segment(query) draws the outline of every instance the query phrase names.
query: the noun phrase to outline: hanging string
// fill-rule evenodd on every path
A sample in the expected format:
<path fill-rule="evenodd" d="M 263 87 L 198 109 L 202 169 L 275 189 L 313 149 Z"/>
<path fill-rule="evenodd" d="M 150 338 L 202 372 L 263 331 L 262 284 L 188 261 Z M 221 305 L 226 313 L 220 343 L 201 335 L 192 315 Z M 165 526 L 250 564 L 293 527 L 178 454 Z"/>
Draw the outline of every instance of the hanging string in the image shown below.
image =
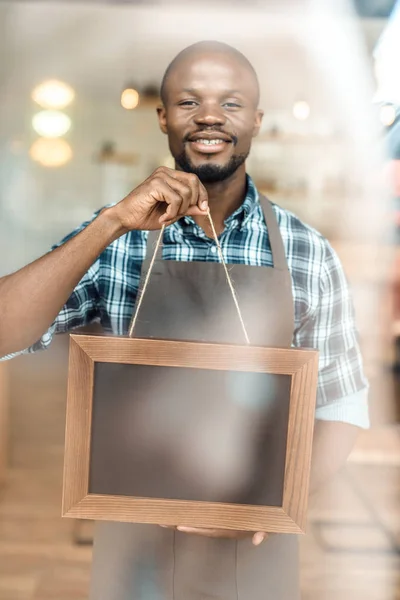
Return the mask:
<path fill-rule="evenodd" d="M 209 220 L 213 235 L 217 248 L 225 273 L 240 322 L 244 335 L 247 344 L 250 344 L 250 340 L 246 329 L 242 314 L 239 305 L 235 289 L 226 264 L 218 237 L 211 215 L 210 211 L 208 208 L 207 216 Z M 138 302 L 136 306 L 134 315 L 130 326 L 128 334 L 131 338 L 135 327 L 142 302 L 151 274 L 159 247 L 162 240 L 165 228 L 165 225 L 163 225 L 159 234 L 154 251 Z"/>
<path fill-rule="evenodd" d="M 136 306 L 134 316 L 131 323 L 128 334 L 131 338 L 133 333 L 136 323 L 140 309 L 147 286 L 149 281 L 156 257 L 158 249 L 162 240 L 165 228 L 165 223 L 161 229 L 157 241 L 155 248 L 144 283 L 143 288 L 140 294 L 139 299 Z"/>

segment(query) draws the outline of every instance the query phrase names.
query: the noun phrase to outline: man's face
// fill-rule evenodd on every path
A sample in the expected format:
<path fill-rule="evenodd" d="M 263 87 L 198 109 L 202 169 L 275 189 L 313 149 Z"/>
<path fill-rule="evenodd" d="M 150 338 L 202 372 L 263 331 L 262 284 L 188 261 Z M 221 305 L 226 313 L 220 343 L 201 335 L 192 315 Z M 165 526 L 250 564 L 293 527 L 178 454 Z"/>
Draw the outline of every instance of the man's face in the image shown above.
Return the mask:
<path fill-rule="evenodd" d="M 226 180 L 243 164 L 249 153 L 252 139 L 259 132 L 263 112 L 257 109 L 258 93 L 254 76 L 249 69 L 236 58 L 228 54 L 212 53 L 189 56 L 180 61 L 169 74 L 166 89 L 165 106 L 158 111 L 161 130 L 168 135 L 170 149 L 179 170 L 196 173 L 204 184 Z"/>

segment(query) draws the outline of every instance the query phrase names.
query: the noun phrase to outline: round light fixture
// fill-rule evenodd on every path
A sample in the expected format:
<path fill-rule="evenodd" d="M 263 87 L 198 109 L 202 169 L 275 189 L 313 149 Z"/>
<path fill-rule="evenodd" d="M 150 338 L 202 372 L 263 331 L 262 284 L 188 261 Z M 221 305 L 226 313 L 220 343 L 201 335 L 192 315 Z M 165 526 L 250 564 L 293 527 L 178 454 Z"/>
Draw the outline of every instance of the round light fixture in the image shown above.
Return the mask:
<path fill-rule="evenodd" d="M 61 81 L 55 80 L 48 80 L 35 87 L 31 96 L 34 101 L 42 107 L 45 108 L 62 109 L 69 105 L 73 100 L 75 96 L 74 90 L 68 85 Z"/>
<path fill-rule="evenodd" d="M 72 157 L 73 154 L 70 146 L 64 139 L 56 139 L 40 138 L 34 142 L 30 149 L 30 155 L 33 160 L 46 167 L 57 167 L 65 165 Z"/>
<path fill-rule="evenodd" d="M 140 98 L 138 91 L 132 88 L 127 88 L 122 92 L 121 97 L 121 103 L 122 107 L 128 110 L 134 109 L 138 106 Z"/>
<path fill-rule="evenodd" d="M 294 103 L 292 111 L 293 115 L 297 120 L 304 121 L 309 117 L 310 113 L 310 108 L 309 104 L 305 101 L 301 100 L 303 101 L 298 101 Z"/>
<path fill-rule="evenodd" d="M 59 111 L 51 110 L 46 110 L 35 114 L 32 120 L 32 125 L 34 129 L 40 136 L 48 138 L 56 138 L 65 135 L 69 130 L 71 126 L 71 119 L 65 114 Z"/>
<path fill-rule="evenodd" d="M 388 127 L 393 124 L 396 118 L 396 111 L 395 107 L 391 104 L 388 104 L 381 106 L 379 113 L 379 119 L 383 126 L 387 126 Z"/>

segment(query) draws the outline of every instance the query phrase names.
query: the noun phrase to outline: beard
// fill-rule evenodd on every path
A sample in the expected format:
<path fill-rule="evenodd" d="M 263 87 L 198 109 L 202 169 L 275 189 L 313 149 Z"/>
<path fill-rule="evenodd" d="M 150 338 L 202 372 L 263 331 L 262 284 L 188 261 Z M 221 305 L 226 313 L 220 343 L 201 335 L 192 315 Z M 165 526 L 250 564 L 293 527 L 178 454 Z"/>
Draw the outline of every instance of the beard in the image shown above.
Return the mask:
<path fill-rule="evenodd" d="M 205 163 L 198 166 L 193 165 L 193 164 L 188 157 L 184 149 L 182 153 L 174 157 L 177 164 L 184 172 L 195 174 L 203 184 L 209 184 L 222 182 L 231 177 L 235 172 L 246 160 L 250 152 L 233 155 L 226 165 L 218 165 L 210 163 Z"/>

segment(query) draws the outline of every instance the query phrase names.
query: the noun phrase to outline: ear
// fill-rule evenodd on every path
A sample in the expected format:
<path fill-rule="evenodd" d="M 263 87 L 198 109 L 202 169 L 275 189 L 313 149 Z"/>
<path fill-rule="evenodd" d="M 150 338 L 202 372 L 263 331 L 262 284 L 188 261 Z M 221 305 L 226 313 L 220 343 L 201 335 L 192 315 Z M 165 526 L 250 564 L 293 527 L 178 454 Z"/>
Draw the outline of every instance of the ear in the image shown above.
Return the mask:
<path fill-rule="evenodd" d="M 259 133 L 261 126 L 264 114 L 264 111 L 258 108 L 255 114 L 255 118 L 253 130 L 253 137 L 256 137 Z"/>
<path fill-rule="evenodd" d="M 158 107 L 157 108 L 157 113 L 159 122 L 159 126 L 161 130 L 164 134 L 167 134 L 167 125 L 166 110 L 164 106 L 163 105 Z"/>

